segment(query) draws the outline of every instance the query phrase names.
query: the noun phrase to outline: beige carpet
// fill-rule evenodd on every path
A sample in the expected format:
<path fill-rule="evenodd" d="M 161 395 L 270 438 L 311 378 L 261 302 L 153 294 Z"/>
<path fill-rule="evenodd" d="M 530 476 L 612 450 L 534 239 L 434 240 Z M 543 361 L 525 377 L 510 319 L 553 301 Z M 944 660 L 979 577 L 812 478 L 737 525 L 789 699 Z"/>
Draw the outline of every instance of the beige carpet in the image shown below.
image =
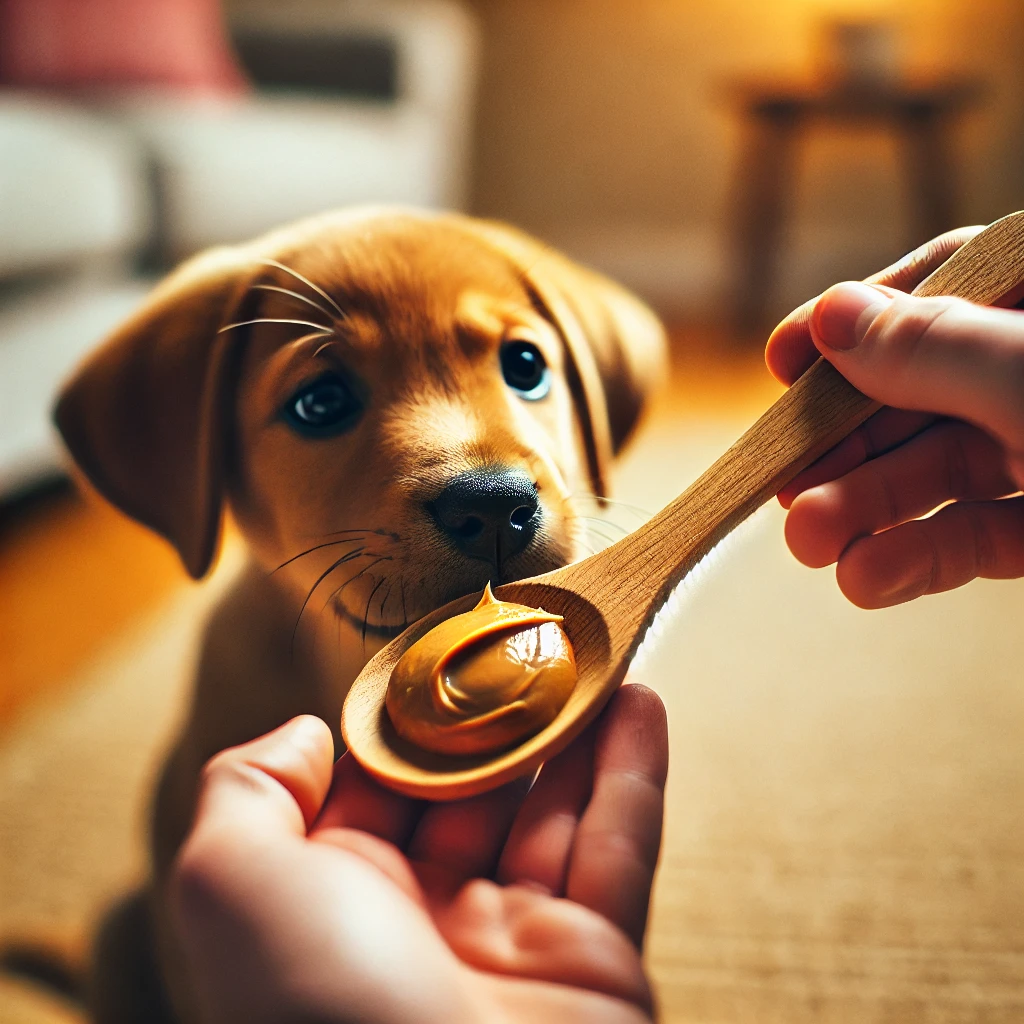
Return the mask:
<path fill-rule="evenodd" d="M 792 562 L 781 540 L 781 512 L 773 506 L 719 552 L 682 596 L 681 608 L 646 655 L 637 675 L 658 688 L 669 704 L 673 750 L 668 828 L 648 952 L 666 1021 L 774 1024 L 963 1024 L 1020 1024 L 1024 1011 L 1024 583 L 976 583 L 960 592 L 882 613 L 862 613 L 841 601 L 829 572 L 811 573 Z M 0 738 L 0 935 L 57 932 L 70 941 L 84 933 L 92 916 L 139 871 L 142 809 L 153 766 L 174 722 L 193 653 L 196 621 L 212 598 L 209 588 L 184 589 L 150 622 L 110 650 L 48 706 L 38 705 Z M 726 446 L 745 423 L 663 417 L 624 468 L 618 494 L 648 508 L 658 508 Z M 0 1022 L 67 1022 L 68 1012 L 23 986 L 0 984 Z"/>

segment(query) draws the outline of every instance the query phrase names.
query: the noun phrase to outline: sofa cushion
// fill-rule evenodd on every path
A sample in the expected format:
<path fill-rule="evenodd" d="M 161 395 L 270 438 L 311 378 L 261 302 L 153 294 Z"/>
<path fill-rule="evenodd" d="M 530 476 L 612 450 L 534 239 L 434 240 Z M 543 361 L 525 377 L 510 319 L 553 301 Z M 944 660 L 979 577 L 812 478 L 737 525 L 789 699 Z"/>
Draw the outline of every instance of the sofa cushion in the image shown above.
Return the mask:
<path fill-rule="evenodd" d="M 389 202 L 428 206 L 449 205 L 453 196 L 453 161 L 434 117 L 411 104 L 355 102 L 285 96 L 265 96 L 239 99 L 183 98 L 155 95 L 127 97 L 116 103 L 116 115 L 136 132 L 158 166 L 164 256 L 173 261 L 206 246 L 244 240 L 278 225 L 337 206 L 367 202 Z"/>
<path fill-rule="evenodd" d="M 140 246 L 147 236 L 150 220 L 145 156 L 130 135 L 104 120 L 77 107 L 20 93 L 0 91 L 0 277 L 28 273 L 97 256 L 125 255 Z"/>

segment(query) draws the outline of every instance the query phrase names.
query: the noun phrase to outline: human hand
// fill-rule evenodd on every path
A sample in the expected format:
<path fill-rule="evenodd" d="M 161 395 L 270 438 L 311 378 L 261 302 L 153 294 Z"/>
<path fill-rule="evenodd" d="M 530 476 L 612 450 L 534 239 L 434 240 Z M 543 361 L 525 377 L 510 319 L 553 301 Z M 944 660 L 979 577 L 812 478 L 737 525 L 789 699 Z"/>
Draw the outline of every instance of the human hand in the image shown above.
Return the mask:
<path fill-rule="evenodd" d="M 806 565 L 820 568 L 837 562 L 837 581 L 845 596 L 862 608 L 884 607 L 957 587 L 976 577 L 1007 578 L 1024 576 L 1024 497 L 1007 497 L 1024 489 L 1024 311 L 981 307 L 952 298 L 915 298 L 905 294 L 981 229 L 976 227 L 945 234 L 864 283 L 840 283 L 794 312 L 772 334 L 765 354 L 769 368 L 779 380 L 790 385 L 821 353 L 856 387 L 887 406 L 780 492 L 779 499 L 787 509 L 786 538 L 792 553 Z"/>
<path fill-rule="evenodd" d="M 532 790 L 517 782 L 475 798 L 440 805 L 411 800 L 380 787 L 346 754 L 334 767 L 331 734 L 323 721 L 306 715 L 251 743 L 218 754 L 205 769 L 196 821 L 176 864 L 171 899 L 205 1021 L 219 1021 L 490 1022 L 636 1022 L 650 1019 L 653 1001 L 639 956 L 660 840 L 668 745 L 664 708 L 654 692 L 632 684 L 619 690 L 598 722 L 543 768 Z"/>

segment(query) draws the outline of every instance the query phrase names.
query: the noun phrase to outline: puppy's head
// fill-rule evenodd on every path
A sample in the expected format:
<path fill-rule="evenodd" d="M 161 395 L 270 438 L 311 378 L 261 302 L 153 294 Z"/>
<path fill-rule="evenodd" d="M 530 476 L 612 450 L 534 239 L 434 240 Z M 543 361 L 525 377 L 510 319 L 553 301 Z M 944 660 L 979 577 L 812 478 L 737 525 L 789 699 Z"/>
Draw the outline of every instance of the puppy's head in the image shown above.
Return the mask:
<path fill-rule="evenodd" d="M 229 506 L 262 566 L 279 574 L 313 610 L 329 609 L 341 627 L 383 638 L 460 593 L 553 569 L 578 556 L 581 532 L 573 497 L 583 493 L 604 494 L 608 462 L 630 433 L 662 360 L 662 330 L 648 310 L 618 287 L 506 227 L 456 216 L 389 211 L 350 211 L 317 218 L 243 246 L 211 251 L 184 265 L 155 291 L 143 308 L 79 369 L 60 397 L 55 418 L 83 472 L 108 499 L 170 540 L 195 578 L 205 574 L 215 550 L 222 510 Z"/>

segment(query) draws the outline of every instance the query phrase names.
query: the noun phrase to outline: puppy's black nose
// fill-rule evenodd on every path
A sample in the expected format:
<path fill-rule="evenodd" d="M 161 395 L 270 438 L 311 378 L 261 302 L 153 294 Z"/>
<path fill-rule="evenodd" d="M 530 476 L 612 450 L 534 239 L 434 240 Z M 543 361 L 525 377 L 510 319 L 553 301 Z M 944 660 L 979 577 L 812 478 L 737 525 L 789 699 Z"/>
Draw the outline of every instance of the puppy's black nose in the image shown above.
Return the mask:
<path fill-rule="evenodd" d="M 498 563 L 522 551 L 531 542 L 539 524 L 539 502 L 536 489 L 530 477 L 520 470 L 499 467 L 468 472 L 453 479 L 435 499 L 427 506 L 439 527 L 454 545 L 467 556 Z"/>

